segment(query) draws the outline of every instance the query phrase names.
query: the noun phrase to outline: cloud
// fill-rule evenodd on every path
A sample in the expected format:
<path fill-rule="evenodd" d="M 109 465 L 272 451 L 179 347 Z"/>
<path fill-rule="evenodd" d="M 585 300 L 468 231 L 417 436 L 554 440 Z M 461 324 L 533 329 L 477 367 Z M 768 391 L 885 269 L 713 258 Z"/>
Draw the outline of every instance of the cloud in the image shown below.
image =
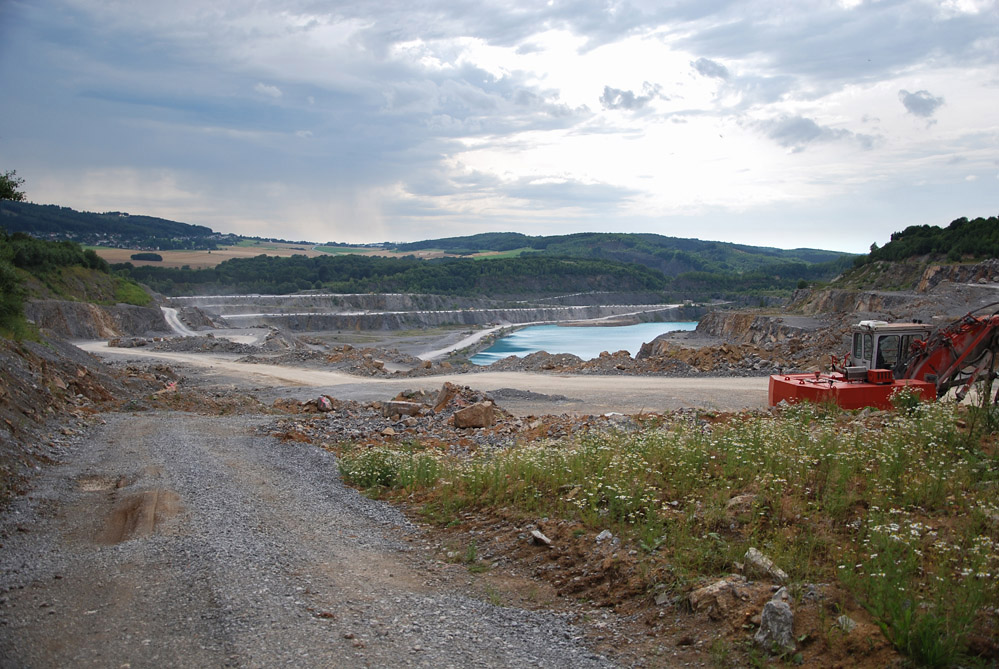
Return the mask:
<path fill-rule="evenodd" d="M 821 126 L 812 119 L 800 116 L 783 116 L 778 118 L 755 122 L 755 126 L 769 138 L 779 145 L 788 149 L 795 153 L 804 151 L 807 145 L 816 142 L 846 140 L 855 140 L 865 149 L 871 149 L 877 139 L 873 136 L 855 133 L 841 128 L 837 129 Z"/>
<path fill-rule="evenodd" d="M 704 76 L 713 78 L 728 79 L 730 75 L 728 69 L 719 63 L 703 57 L 689 63 L 699 73 Z"/>
<path fill-rule="evenodd" d="M 604 109 L 617 109 L 638 110 L 644 107 L 656 98 L 662 97 L 660 86 L 647 83 L 643 84 L 643 95 L 636 95 L 633 91 L 620 89 L 604 86 L 603 93 L 599 99 Z"/>
<path fill-rule="evenodd" d="M 174 213 L 230 231 L 252 220 L 280 235 L 300 215 L 319 231 L 327 220 L 359 239 L 376 231 L 357 221 L 378 221 L 388 239 L 421 235 L 447 237 L 456 221 L 480 231 L 493 224 L 538 234 L 548 225 L 634 230 L 635 221 L 666 234 L 695 230 L 662 219 L 696 194 L 698 209 L 717 213 L 717 221 L 741 221 L 750 206 L 828 201 L 866 186 L 885 189 L 879 200 L 850 199 L 863 220 L 897 226 L 877 203 L 903 201 L 928 224 L 931 210 L 947 219 L 994 209 L 994 110 L 999 104 L 994 68 L 999 22 L 994 0 L 804 0 L 801 4 L 720 0 L 533 2 L 529 0 L 422 0 L 417 3 L 349 3 L 344 0 L 225 0 L 220 4 L 183 0 L 168 6 L 88 0 L 0 1 L 0 59 L 21 65 L 0 70 L 0 89 L 19 93 L 0 98 L 0 116 L 13 131 L 0 136 L 2 159 L 29 177 L 60 168 L 64 177 L 49 190 L 52 202 L 106 209 L 141 206 L 131 191 L 173 194 L 158 175 L 171 174 L 192 208 Z M 132 169 L 129 192 L 104 188 L 92 178 L 79 178 L 86 188 L 69 189 L 74 172 L 113 176 Z M 981 174 L 954 204 L 948 194 L 956 171 L 939 169 L 961 156 L 958 175 Z M 901 115 L 893 90 L 907 113 L 947 128 L 931 137 Z M 944 92 L 961 125 L 939 113 L 943 100 L 927 91 Z M 171 213 L 169 197 L 148 201 L 150 214 Z M 881 135 L 892 138 L 891 151 L 855 152 L 879 144 Z M 729 227 L 702 232 L 708 238 L 726 238 Z M 294 186 L 284 194 L 265 185 L 278 182 Z"/>
<path fill-rule="evenodd" d="M 560 178 L 543 178 L 529 177 L 519 179 L 503 189 L 508 196 L 529 201 L 533 206 L 545 208 L 570 207 L 601 208 L 619 206 L 638 193 L 630 189 L 601 183 L 587 183 L 579 180 Z"/>
<path fill-rule="evenodd" d="M 899 99 L 905 107 L 908 113 L 921 117 L 926 118 L 932 117 L 938 108 L 945 103 L 943 97 L 935 97 L 926 90 L 922 90 L 912 93 L 904 89 L 899 91 L 898 95 Z"/>
<path fill-rule="evenodd" d="M 281 98 L 283 94 L 280 88 L 276 86 L 264 84 L 264 83 L 259 82 L 254 86 L 254 90 L 259 93 L 274 98 Z"/>

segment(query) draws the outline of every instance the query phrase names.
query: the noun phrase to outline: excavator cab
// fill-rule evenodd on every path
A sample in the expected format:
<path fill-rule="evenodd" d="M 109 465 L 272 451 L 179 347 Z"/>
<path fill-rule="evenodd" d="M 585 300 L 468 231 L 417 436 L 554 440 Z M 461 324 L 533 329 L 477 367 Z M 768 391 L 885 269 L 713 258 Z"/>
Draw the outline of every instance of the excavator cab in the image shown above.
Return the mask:
<path fill-rule="evenodd" d="M 933 329 L 929 325 L 920 323 L 889 323 L 885 321 L 865 320 L 852 327 L 851 366 L 864 368 L 864 370 L 879 369 L 890 369 L 895 376 L 900 376 L 904 370 L 914 342 L 918 340 L 925 340 Z"/>

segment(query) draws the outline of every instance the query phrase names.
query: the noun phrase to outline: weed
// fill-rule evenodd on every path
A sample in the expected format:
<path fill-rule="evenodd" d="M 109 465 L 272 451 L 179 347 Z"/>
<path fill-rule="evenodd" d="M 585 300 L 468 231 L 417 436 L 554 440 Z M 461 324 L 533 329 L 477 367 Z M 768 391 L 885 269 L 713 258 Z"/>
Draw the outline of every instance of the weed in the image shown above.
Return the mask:
<path fill-rule="evenodd" d="M 759 547 L 796 580 L 808 582 L 842 581 L 872 615 L 890 641 L 914 661 L 932 665 L 964 662 L 976 623 L 990 607 L 999 606 L 999 532 L 991 519 L 999 516 L 999 462 L 992 442 L 999 416 L 993 406 L 972 408 L 944 402 L 922 403 L 896 396 L 897 410 L 862 418 L 833 407 L 798 404 L 777 414 L 748 414 L 727 422 L 716 415 L 709 424 L 689 416 L 665 417 L 632 434 L 591 433 L 557 442 L 542 442 L 458 458 L 410 446 L 345 449 L 340 459 L 344 479 L 357 486 L 422 500 L 424 516 L 445 525 L 469 509 L 504 507 L 523 517 L 547 517 L 576 524 L 573 537 L 608 529 L 623 542 L 645 552 L 635 576 L 676 593 L 698 580 L 730 572 L 751 545 Z M 731 511 L 727 501 L 738 495 L 751 496 L 752 503 Z M 478 563 L 476 547 L 465 547 L 466 564 Z"/>

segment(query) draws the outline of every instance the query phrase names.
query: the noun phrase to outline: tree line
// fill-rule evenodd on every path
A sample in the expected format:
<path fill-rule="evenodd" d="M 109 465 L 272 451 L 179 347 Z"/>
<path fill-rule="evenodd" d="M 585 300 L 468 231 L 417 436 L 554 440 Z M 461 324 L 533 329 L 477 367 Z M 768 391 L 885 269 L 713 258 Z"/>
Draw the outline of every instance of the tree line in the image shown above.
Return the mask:
<path fill-rule="evenodd" d="M 476 260 L 460 258 L 424 260 L 411 257 L 387 257 L 352 255 L 308 257 L 300 254 L 289 258 L 262 255 L 252 258 L 227 260 L 212 268 L 195 269 L 119 264 L 112 269 L 169 296 L 222 293 L 257 293 L 284 294 L 312 290 L 349 293 L 425 293 L 501 299 L 514 299 L 593 291 L 661 293 L 666 300 L 729 298 L 757 293 L 790 292 L 803 281 L 819 280 L 833 271 L 844 271 L 852 261 L 847 255 L 838 261 L 838 267 L 804 263 L 781 263 L 747 273 L 690 272 L 671 277 L 640 264 L 574 257 L 530 256 Z"/>
<path fill-rule="evenodd" d="M 921 256 L 936 256 L 943 257 L 952 262 L 957 262 L 967 258 L 977 259 L 995 257 L 999 257 L 999 218 L 993 216 L 986 218 L 979 217 L 971 220 L 965 217 L 954 220 L 945 228 L 927 225 L 914 225 L 892 234 L 889 242 L 879 249 L 876 244 L 872 245 L 870 255 L 858 257 L 857 265 L 876 260 L 898 261 Z"/>

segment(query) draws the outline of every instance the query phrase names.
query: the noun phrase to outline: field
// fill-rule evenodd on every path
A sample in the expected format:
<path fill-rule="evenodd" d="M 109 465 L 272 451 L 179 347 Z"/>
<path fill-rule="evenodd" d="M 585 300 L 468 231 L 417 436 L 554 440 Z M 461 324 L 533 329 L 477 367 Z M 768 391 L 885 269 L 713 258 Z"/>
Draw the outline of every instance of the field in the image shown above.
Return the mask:
<path fill-rule="evenodd" d="M 226 260 L 237 258 L 251 258 L 262 254 L 286 257 L 294 255 L 306 255 L 312 257 L 323 255 L 310 247 L 297 244 L 288 244 L 264 242 L 257 242 L 249 244 L 223 247 L 212 251 L 200 250 L 172 250 L 155 252 L 163 257 L 163 261 L 139 261 L 131 259 L 131 255 L 142 251 L 135 249 L 126 249 L 102 247 L 86 247 L 95 250 L 100 257 L 113 264 L 130 262 L 134 265 L 151 265 L 176 268 L 186 266 L 195 269 L 213 267 Z"/>
<path fill-rule="evenodd" d="M 427 250 L 405 253 L 399 253 L 378 248 L 364 247 L 349 247 L 267 242 L 245 240 L 238 245 L 222 247 L 213 251 L 197 250 L 172 250 L 155 252 L 163 257 L 163 261 L 132 260 L 131 256 L 136 253 L 149 252 L 138 249 L 127 249 L 92 246 L 85 247 L 95 250 L 99 256 L 112 264 L 130 262 L 134 265 L 151 265 L 176 268 L 187 266 L 193 269 L 214 267 L 224 261 L 236 258 L 248 258 L 263 255 L 286 257 L 294 255 L 304 255 L 311 257 L 326 255 L 360 255 L 394 257 L 413 256 L 424 259 L 438 258 L 453 255 L 440 250 Z M 521 250 L 500 253 L 487 251 L 470 256 L 478 258 L 493 258 L 512 257 L 520 254 Z"/>

